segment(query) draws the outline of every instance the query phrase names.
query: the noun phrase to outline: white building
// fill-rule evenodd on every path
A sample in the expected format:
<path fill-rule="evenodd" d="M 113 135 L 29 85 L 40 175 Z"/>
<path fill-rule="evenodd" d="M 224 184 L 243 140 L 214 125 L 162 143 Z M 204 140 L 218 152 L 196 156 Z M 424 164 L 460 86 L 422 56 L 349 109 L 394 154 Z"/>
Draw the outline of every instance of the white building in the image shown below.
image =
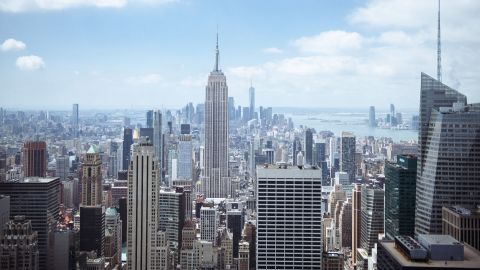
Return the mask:
<path fill-rule="evenodd" d="M 183 193 L 178 193 L 173 189 L 161 189 L 159 195 L 159 230 L 166 232 L 166 237 L 169 242 L 170 247 L 175 248 L 178 246 L 179 236 L 179 226 L 184 225 L 179 222 L 184 220 L 183 216 L 180 216 L 181 198 Z"/>
<path fill-rule="evenodd" d="M 297 167 L 283 167 L 271 166 L 269 167 L 257 167 L 257 183 L 256 187 L 257 205 L 257 269 L 321 269 L 322 243 L 321 182 L 321 170 L 305 169 Z"/>
<path fill-rule="evenodd" d="M 151 142 L 147 141 L 142 138 L 139 143 L 132 144 L 132 154 L 129 167 L 128 180 L 127 221 L 127 269 L 131 270 L 136 269 L 162 269 L 159 260 L 162 253 L 157 252 L 158 221 L 159 215 L 158 211 L 159 177 L 159 172 L 158 161 L 155 157 L 154 152 L 154 148 Z"/>
<path fill-rule="evenodd" d="M 219 214 L 218 210 L 216 206 L 213 207 L 203 206 L 200 211 L 200 221 L 201 227 L 200 225 L 201 230 L 200 234 L 201 238 L 199 239 L 203 240 L 208 241 L 213 243 L 215 240 L 216 232 L 219 225 L 220 220 L 219 219 Z"/>
<path fill-rule="evenodd" d="M 193 150 L 192 141 L 192 135 L 183 134 L 179 136 L 178 149 L 177 173 L 177 178 L 173 179 L 174 180 L 180 179 L 187 180 L 192 180 L 192 148 Z"/>

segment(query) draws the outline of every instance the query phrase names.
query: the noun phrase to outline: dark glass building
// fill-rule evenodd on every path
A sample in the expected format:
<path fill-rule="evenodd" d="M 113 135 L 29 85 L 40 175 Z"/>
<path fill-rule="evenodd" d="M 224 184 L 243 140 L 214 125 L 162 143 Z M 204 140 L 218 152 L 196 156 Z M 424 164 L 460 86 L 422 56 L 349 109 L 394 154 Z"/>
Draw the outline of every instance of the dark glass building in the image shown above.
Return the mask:
<path fill-rule="evenodd" d="M 312 129 L 307 129 L 305 132 L 305 160 L 306 164 L 313 165 L 313 133 Z"/>
<path fill-rule="evenodd" d="M 128 170 L 129 163 L 130 159 L 130 148 L 133 143 L 133 132 L 131 128 L 126 128 L 124 129 L 123 142 L 123 148 L 122 169 L 124 170 Z"/>
<path fill-rule="evenodd" d="M 325 161 L 326 155 L 326 144 L 323 142 L 317 142 L 315 143 L 314 160 L 314 164 L 311 165 L 314 165 L 321 166 L 322 162 Z"/>
<path fill-rule="evenodd" d="M 148 110 L 146 114 L 146 127 L 149 128 L 153 128 L 153 110 Z"/>
<path fill-rule="evenodd" d="M 52 234 L 59 216 L 60 193 L 60 181 L 58 177 L 41 178 L 39 177 L 28 177 L 14 182 L 6 182 L 0 183 L 0 194 L 10 196 L 10 218 L 13 219 L 16 215 L 25 216 L 25 220 L 31 220 L 32 230 L 38 232 L 39 270 L 48 269 L 48 265 L 52 262 L 49 260 L 52 249 Z"/>
<path fill-rule="evenodd" d="M 98 256 L 103 256 L 105 241 L 105 210 L 103 206 L 81 206 L 80 209 L 80 251 L 88 251 L 86 252 L 95 251 Z"/>
<path fill-rule="evenodd" d="M 461 205 L 465 207 L 476 207 L 480 199 L 480 187 L 479 183 L 480 175 L 479 165 L 480 147 L 480 103 L 468 104 L 466 96 L 423 73 L 421 79 L 420 114 L 419 154 L 417 169 L 415 227 L 415 234 L 438 234 L 442 232 L 442 206 L 455 205 Z"/>
<path fill-rule="evenodd" d="M 393 240 L 395 236 L 404 235 L 413 236 L 414 232 L 415 218 L 415 205 L 416 183 L 417 159 L 415 156 L 407 155 L 397 155 L 397 163 L 386 162 L 385 167 L 385 235 L 387 239 Z"/>

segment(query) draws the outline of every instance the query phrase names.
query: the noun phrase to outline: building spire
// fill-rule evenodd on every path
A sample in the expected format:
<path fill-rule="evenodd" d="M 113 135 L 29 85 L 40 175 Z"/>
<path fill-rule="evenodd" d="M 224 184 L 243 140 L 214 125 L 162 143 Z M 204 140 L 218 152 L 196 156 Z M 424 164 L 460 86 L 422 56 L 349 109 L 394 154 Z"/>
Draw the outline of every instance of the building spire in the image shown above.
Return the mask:
<path fill-rule="evenodd" d="M 438 0 L 438 20 L 437 39 L 437 80 L 440 82 L 442 82 L 442 75 L 441 56 L 441 36 L 440 17 L 440 0 Z"/>
<path fill-rule="evenodd" d="M 215 62 L 214 71 L 219 71 L 219 54 L 218 37 L 218 25 L 217 27 L 216 44 L 216 53 Z"/>

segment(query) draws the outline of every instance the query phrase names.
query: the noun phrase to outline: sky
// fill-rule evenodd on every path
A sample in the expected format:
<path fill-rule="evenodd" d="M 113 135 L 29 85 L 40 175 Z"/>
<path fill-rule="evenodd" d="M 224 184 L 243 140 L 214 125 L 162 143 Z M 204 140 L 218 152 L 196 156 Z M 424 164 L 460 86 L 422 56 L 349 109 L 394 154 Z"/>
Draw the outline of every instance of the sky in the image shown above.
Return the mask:
<path fill-rule="evenodd" d="M 198 103 L 205 100 L 205 87 L 209 72 L 213 69 L 217 28 L 219 33 L 220 65 L 226 76 L 230 95 L 234 97 L 236 105 L 247 106 L 249 89 L 251 82 L 256 89 L 256 105 L 325 108 L 367 108 L 371 105 L 387 110 L 391 102 L 398 108 L 417 109 L 419 102 L 420 73 L 424 72 L 436 78 L 437 0 L 376 0 L 312 1 L 201 0 L 0 0 L 0 106 L 8 108 L 53 110 L 70 109 L 72 103 L 79 103 L 81 109 L 121 109 L 178 108 L 189 102 Z M 467 95 L 469 102 L 480 102 L 480 0 L 442 0 L 442 70 L 443 82 Z"/>

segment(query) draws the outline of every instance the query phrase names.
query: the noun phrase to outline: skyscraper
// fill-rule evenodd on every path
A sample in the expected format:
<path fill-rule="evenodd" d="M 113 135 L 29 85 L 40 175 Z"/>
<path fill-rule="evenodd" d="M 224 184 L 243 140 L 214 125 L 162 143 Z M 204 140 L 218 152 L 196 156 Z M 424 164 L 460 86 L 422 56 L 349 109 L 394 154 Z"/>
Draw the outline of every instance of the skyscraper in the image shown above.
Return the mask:
<path fill-rule="evenodd" d="M 385 235 L 387 239 L 393 240 L 395 236 L 402 235 L 414 236 L 415 203 L 416 181 L 417 160 L 416 156 L 400 155 L 397 158 L 397 163 L 392 163 L 386 162 L 385 167 Z"/>
<path fill-rule="evenodd" d="M 351 250 L 352 244 L 352 207 L 351 200 L 347 198 L 347 201 L 343 203 L 339 216 L 339 225 L 340 241 L 341 245 L 339 245 L 343 248 L 350 248 Z"/>
<path fill-rule="evenodd" d="M 80 251 L 84 251 L 88 252 L 95 251 L 97 256 L 99 257 L 104 255 L 105 241 L 105 208 L 100 205 L 92 205 L 88 206 L 80 206 Z"/>
<path fill-rule="evenodd" d="M 324 162 L 326 158 L 326 146 L 325 142 L 317 142 L 319 141 L 315 142 L 313 163 L 315 163 L 311 165 L 316 165 L 321 166 L 322 162 Z"/>
<path fill-rule="evenodd" d="M 86 154 L 85 153 L 84 162 L 82 168 L 83 172 L 82 177 L 82 200 L 81 202 L 82 206 L 96 206 L 101 205 L 102 201 L 102 178 L 101 165 L 102 163 L 96 145 L 92 144 Z"/>
<path fill-rule="evenodd" d="M 250 116 L 250 120 L 255 118 L 255 89 L 252 84 L 251 87 L 249 89 L 249 106 L 250 104 L 249 110 Z"/>
<path fill-rule="evenodd" d="M 305 145 L 305 158 L 306 164 L 313 165 L 313 133 L 312 129 L 308 128 L 305 132 L 305 141 L 304 139 Z"/>
<path fill-rule="evenodd" d="M 361 214 L 361 194 L 362 190 L 360 184 L 355 184 L 353 188 L 352 195 L 352 223 L 351 221 L 352 227 L 352 235 L 351 239 L 352 251 L 352 263 L 355 265 L 357 261 L 357 251 L 360 246 Z"/>
<path fill-rule="evenodd" d="M 116 208 L 112 207 L 106 209 L 105 214 L 105 248 L 104 255 L 107 261 L 111 262 L 113 266 L 121 264 L 122 242 L 122 228 L 123 222 L 120 217 L 120 214 Z M 127 223 L 126 219 L 124 222 Z"/>
<path fill-rule="evenodd" d="M 88 252 L 95 251 L 98 257 L 103 256 L 105 241 L 105 209 L 102 205 L 102 194 L 103 196 L 102 183 L 101 160 L 96 145 L 92 144 L 84 157 L 82 169 L 82 179 L 81 183 L 82 187 L 81 193 L 82 191 L 80 210 L 80 250 Z"/>
<path fill-rule="evenodd" d="M 60 177 L 60 179 L 62 182 L 67 180 L 69 173 L 69 156 L 60 155 L 62 156 L 56 156 L 56 176 Z"/>
<path fill-rule="evenodd" d="M 52 249 L 52 233 L 59 216 L 60 192 L 60 182 L 58 177 L 53 178 L 27 177 L 14 182 L 4 182 L 0 183 L 0 194 L 10 196 L 10 212 L 11 218 L 20 215 L 31 221 L 32 230 L 38 232 L 39 270 L 44 270 L 49 269 L 49 263 L 52 263 L 48 252 Z"/>
<path fill-rule="evenodd" d="M 176 249 L 180 249 L 181 245 L 181 237 L 182 227 L 184 223 L 185 219 L 184 207 L 183 202 L 184 202 L 183 193 L 174 191 L 176 190 L 161 189 L 158 196 L 159 198 L 159 230 L 164 231 L 168 241 L 171 247 Z"/>
<path fill-rule="evenodd" d="M 353 183 L 355 179 L 356 169 L 355 159 L 356 147 L 356 139 L 352 132 L 342 132 L 341 143 L 340 167 L 340 171 L 347 172 L 351 183 Z"/>
<path fill-rule="evenodd" d="M 257 223 L 257 269 L 321 269 L 322 245 L 322 220 L 321 207 L 322 199 L 320 195 L 322 190 L 321 170 L 301 169 L 297 167 L 279 168 L 275 166 L 266 168 L 257 168 Z"/>
<path fill-rule="evenodd" d="M 192 136 L 185 134 L 179 136 L 177 156 L 177 179 L 172 179 L 175 180 L 179 179 L 186 180 L 191 180 L 193 176 L 192 157 L 193 146 L 192 145 Z"/>
<path fill-rule="evenodd" d="M 384 190 L 380 188 L 363 185 L 361 191 L 361 214 L 360 243 L 360 247 L 368 252 L 369 255 L 371 255 L 371 251 L 374 246 L 378 240 L 378 234 L 379 234 L 384 232 Z"/>
<path fill-rule="evenodd" d="M 376 119 L 375 110 L 375 106 L 370 106 L 369 113 L 369 126 L 372 127 L 376 127 Z"/>
<path fill-rule="evenodd" d="M 421 77 L 419 150 L 420 154 L 417 167 L 417 182 L 415 224 L 415 234 L 432 233 L 442 233 L 442 206 L 459 205 L 466 207 L 475 207 L 480 200 L 480 186 L 478 181 L 480 174 L 478 157 L 480 153 L 480 104 L 467 104 L 466 96 L 423 73 Z"/>
<path fill-rule="evenodd" d="M 159 165 L 160 171 L 163 167 L 163 142 L 162 121 L 162 114 L 160 110 L 155 110 L 153 116 L 153 126 L 154 132 L 153 139 L 153 143 L 155 151 L 155 156 L 158 160 L 159 161 Z"/>
<path fill-rule="evenodd" d="M 123 154 L 122 160 L 123 170 L 128 170 L 129 165 L 130 161 L 130 154 L 131 156 L 130 148 L 133 143 L 133 132 L 131 128 L 124 128 L 123 141 L 123 150 L 122 154 Z"/>
<path fill-rule="evenodd" d="M 47 157 L 46 142 L 42 141 L 28 141 L 24 143 L 23 154 L 24 177 L 31 177 L 35 176 L 40 177 L 46 177 L 47 161 Z"/>
<path fill-rule="evenodd" d="M 72 108 L 71 125 L 72 123 L 73 138 L 78 138 L 79 126 L 79 105 L 77 104 L 73 104 Z"/>
<path fill-rule="evenodd" d="M 0 182 L 5 181 L 6 179 L 6 175 L 7 167 L 6 162 L 7 156 L 6 149 L 2 146 L 0 146 Z"/>
<path fill-rule="evenodd" d="M 232 237 L 233 245 L 233 256 L 234 258 L 238 258 L 239 249 L 239 245 L 241 238 L 244 221 L 243 214 L 241 209 L 235 208 L 237 209 L 231 209 L 227 210 L 226 214 L 227 228 L 232 232 L 233 238 Z"/>
<path fill-rule="evenodd" d="M 225 76 L 219 68 L 218 34 L 217 36 L 216 55 L 214 68 L 208 78 L 208 83 L 206 87 L 205 114 L 205 163 L 203 187 L 204 191 L 206 197 L 226 197 L 229 192 L 228 154 L 228 89 Z"/>
<path fill-rule="evenodd" d="M 153 110 L 148 110 L 146 113 L 146 127 L 149 128 L 153 128 Z"/>
<path fill-rule="evenodd" d="M 160 266 L 157 249 L 157 237 L 159 214 L 158 208 L 159 204 L 158 198 L 159 194 L 159 173 L 158 162 L 154 155 L 154 146 L 147 140 L 142 137 L 140 142 L 133 145 L 132 150 L 132 157 L 129 168 L 128 177 L 128 188 L 127 247 L 127 269 L 161 269 Z"/>

